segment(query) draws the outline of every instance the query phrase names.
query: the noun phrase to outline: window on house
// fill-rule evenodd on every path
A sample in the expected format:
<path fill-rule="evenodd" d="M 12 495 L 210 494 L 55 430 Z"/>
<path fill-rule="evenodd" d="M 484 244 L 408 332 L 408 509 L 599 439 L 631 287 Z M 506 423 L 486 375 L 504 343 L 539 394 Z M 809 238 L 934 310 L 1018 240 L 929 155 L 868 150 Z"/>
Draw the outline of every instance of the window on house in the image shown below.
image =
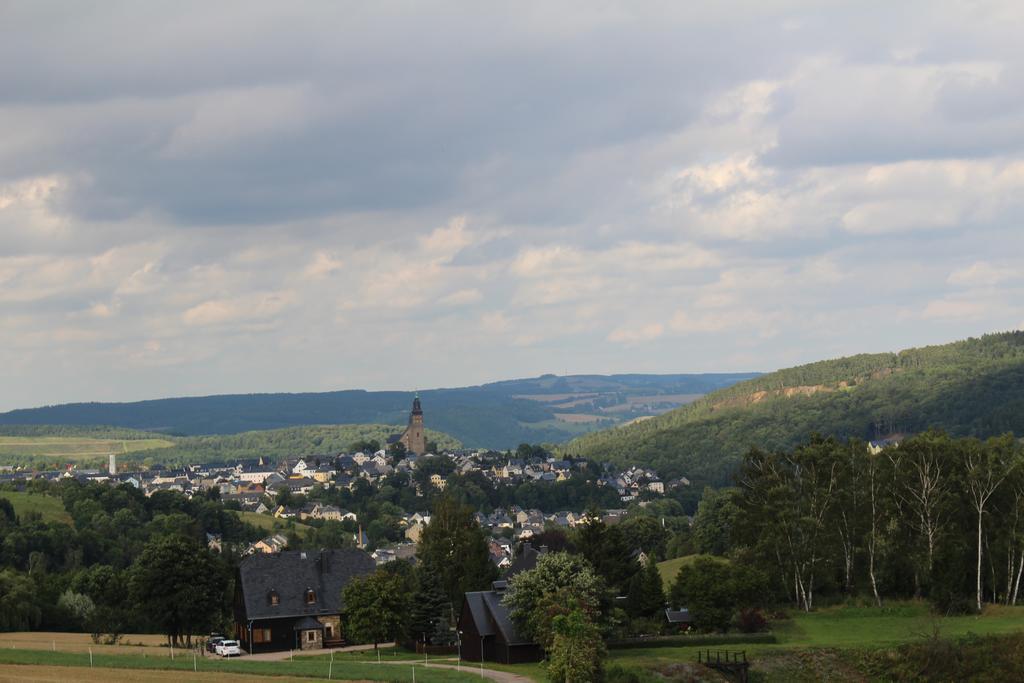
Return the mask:
<path fill-rule="evenodd" d="M 305 600 L 306 604 L 314 604 L 316 601 L 316 596 L 315 592 L 311 589 L 307 589 L 305 596 Z"/>
<path fill-rule="evenodd" d="M 307 642 L 315 642 L 316 638 L 316 631 L 308 631 L 307 634 Z"/>
<path fill-rule="evenodd" d="M 275 591 L 271 591 L 269 595 L 270 604 L 273 606 L 278 606 L 280 601 L 278 593 Z"/>
<path fill-rule="evenodd" d="M 259 629 L 253 629 L 253 643 L 264 643 L 271 642 L 271 629 L 267 628 L 263 628 Z"/>
<path fill-rule="evenodd" d="M 333 638 L 333 627 L 330 623 L 325 626 L 325 637 L 329 640 Z"/>

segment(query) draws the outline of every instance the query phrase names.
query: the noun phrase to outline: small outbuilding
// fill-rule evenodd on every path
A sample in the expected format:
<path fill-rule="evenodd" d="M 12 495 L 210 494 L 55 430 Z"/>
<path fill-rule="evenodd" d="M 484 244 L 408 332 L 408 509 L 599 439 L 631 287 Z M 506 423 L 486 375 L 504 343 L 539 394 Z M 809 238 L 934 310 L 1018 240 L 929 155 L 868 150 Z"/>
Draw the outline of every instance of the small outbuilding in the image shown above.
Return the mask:
<path fill-rule="evenodd" d="M 687 608 L 675 609 L 665 608 L 665 616 L 669 625 L 681 631 L 688 631 L 693 621 Z"/>
<path fill-rule="evenodd" d="M 466 592 L 458 624 L 461 643 L 461 658 L 470 661 L 489 661 L 507 664 L 540 662 L 543 654 L 539 644 L 529 641 L 519 635 L 510 617 L 508 609 L 501 601 L 506 585 L 505 581 L 496 581 L 491 591 Z"/>

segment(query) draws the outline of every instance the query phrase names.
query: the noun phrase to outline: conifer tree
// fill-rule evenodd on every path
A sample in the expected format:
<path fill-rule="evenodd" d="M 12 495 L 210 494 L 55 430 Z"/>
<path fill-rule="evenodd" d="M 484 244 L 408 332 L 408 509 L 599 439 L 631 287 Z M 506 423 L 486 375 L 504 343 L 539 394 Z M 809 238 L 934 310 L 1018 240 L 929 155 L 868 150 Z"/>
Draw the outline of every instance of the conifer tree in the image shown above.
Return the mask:
<path fill-rule="evenodd" d="M 419 573 L 419 588 L 414 596 L 409 630 L 412 637 L 422 640 L 428 639 L 435 633 L 437 619 L 446 617 L 449 611 L 450 603 L 435 573 L 421 569 Z"/>

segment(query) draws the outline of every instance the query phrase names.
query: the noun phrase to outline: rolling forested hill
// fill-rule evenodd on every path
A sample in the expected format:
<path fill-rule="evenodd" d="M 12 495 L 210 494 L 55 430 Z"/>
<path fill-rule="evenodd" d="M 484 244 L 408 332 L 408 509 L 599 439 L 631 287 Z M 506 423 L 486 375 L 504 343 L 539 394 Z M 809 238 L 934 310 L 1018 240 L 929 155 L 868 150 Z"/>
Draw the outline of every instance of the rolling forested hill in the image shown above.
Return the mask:
<path fill-rule="evenodd" d="M 623 423 L 636 418 L 663 413 L 717 389 L 757 375 L 744 374 L 629 375 L 547 375 L 530 379 L 512 380 L 477 386 L 420 391 L 427 426 L 450 435 L 468 447 L 514 448 L 521 443 L 560 443 L 586 432 Z M 76 403 L 0 412 L 0 425 L 102 425 L 186 436 L 236 433 L 304 425 L 374 424 L 399 425 L 406 423 L 413 392 L 352 390 L 320 393 L 278 393 L 172 398 L 125 403 Z"/>
<path fill-rule="evenodd" d="M 814 434 L 873 439 L 937 427 L 955 435 L 984 437 L 1011 431 L 1024 435 L 1024 332 L 1010 332 L 938 346 L 904 350 L 898 353 L 867 354 L 814 363 L 771 373 L 711 393 L 693 403 L 651 419 L 578 437 L 566 447 L 567 453 L 624 464 L 649 464 L 667 476 L 684 475 L 697 482 L 726 483 L 743 454 L 752 446 L 768 449 L 791 448 Z"/>
<path fill-rule="evenodd" d="M 155 439 L 150 432 L 105 427 L 56 425 L 0 425 L 0 465 L 9 465 L 46 468 L 61 467 L 70 461 L 86 467 L 106 467 L 108 453 L 116 453 L 119 463 L 154 464 L 177 466 L 193 463 L 227 462 L 245 458 L 266 457 L 276 460 L 285 457 L 330 455 L 349 451 L 355 444 L 370 441 L 383 446 L 389 436 L 403 430 L 399 425 L 356 424 L 300 426 L 223 435 L 173 436 Z M 459 448 L 462 443 L 446 434 L 427 428 L 427 443 L 435 442 L 440 450 Z"/>

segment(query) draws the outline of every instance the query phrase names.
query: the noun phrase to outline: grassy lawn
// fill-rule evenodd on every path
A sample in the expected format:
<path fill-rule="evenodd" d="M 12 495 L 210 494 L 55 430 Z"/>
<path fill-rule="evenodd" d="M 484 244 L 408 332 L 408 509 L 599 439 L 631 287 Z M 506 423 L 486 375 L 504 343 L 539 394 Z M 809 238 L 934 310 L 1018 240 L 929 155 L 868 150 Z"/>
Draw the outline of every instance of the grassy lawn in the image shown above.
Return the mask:
<path fill-rule="evenodd" d="M 754 643 L 714 646 L 709 649 L 744 650 L 750 655 L 813 648 L 862 649 L 882 648 L 919 640 L 937 628 L 944 637 L 962 636 L 971 633 L 979 635 L 1001 634 L 1024 630 L 1024 608 L 991 607 L 981 616 L 934 617 L 926 604 L 913 602 L 896 604 L 882 609 L 846 607 L 827 608 L 810 614 L 795 613 L 792 619 L 776 623 L 774 629 L 778 643 Z M 683 662 L 694 661 L 702 644 L 610 650 L 610 659 L 627 665 L 658 667 Z"/>
<path fill-rule="evenodd" d="M 377 662 L 379 653 L 381 662 L 394 661 L 410 661 L 423 662 L 423 655 L 401 647 L 392 646 L 386 647 L 381 646 L 377 651 L 370 649 L 335 653 L 335 662 L 343 661 L 350 662 Z M 429 655 L 429 662 L 443 663 L 450 659 L 453 664 L 457 657 L 456 655 Z M 311 655 L 310 658 L 326 659 L 330 655 Z"/>
<path fill-rule="evenodd" d="M 660 574 L 664 585 L 667 590 L 675 580 L 680 568 L 686 565 L 692 564 L 698 558 L 703 555 L 694 554 L 660 562 L 657 565 Z M 708 556 L 723 561 L 728 561 L 724 558 Z"/>
<path fill-rule="evenodd" d="M 240 517 L 242 521 L 246 522 L 272 533 L 278 531 L 287 531 L 289 520 L 284 520 L 276 518 L 271 515 L 247 511 L 236 512 Z M 311 527 L 294 521 L 294 528 L 299 535 L 303 536 L 311 531 Z"/>
<path fill-rule="evenodd" d="M 0 459 L 4 455 L 31 456 L 40 456 L 69 461 L 87 460 L 106 456 L 111 453 L 120 454 L 170 447 L 174 445 L 170 440 L 158 438 L 142 439 L 108 439 L 85 437 L 33 436 L 29 437 L 9 436 L 0 436 Z"/>
<path fill-rule="evenodd" d="M 41 494 L 24 492 L 0 491 L 0 496 L 10 501 L 17 515 L 21 516 L 31 512 L 38 512 L 44 521 L 71 524 L 71 519 L 64 507 L 62 500 L 58 497 Z"/>
<path fill-rule="evenodd" d="M 406 682 L 415 679 L 424 683 L 454 683 L 479 680 L 479 674 L 428 668 L 416 663 L 393 665 L 340 661 L 336 658 L 332 666 L 327 658 L 297 658 L 293 661 L 248 661 L 243 658 L 226 660 L 210 657 L 199 657 L 194 660 L 190 654 L 181 653 L 173 660 L 166 657 L 149 657 L 141 655 L 97 654 L 93 653 L 93 666 L 110 669 L 126 670 L 160 670 L 181 672 L 178 681 L 192 675 L 194 666 L 197 671 L 205 673 L 240 674 L 247 676 L 288 676 L 306 678 L 327 679 L 329 674 L 334 680 L 382 681 Z M 75 667 L 75 671 L 90 668 L 89 655 L 85 653 L 49 652 L 42 650 L 2 649 L 0 653 L 0 665 L 8 664 L 53 667 Z M 135 680 L 134 675 L 116 673 L 112 679 Z M 68 676 L 68 680 L 76 680 L 80 677 L 75 673 Z"/>
<path fill-rule="evenodd" d="M 660 669 L 681 664 L 695 663 L 698 651 L 703 649 L 745 651 L 756 663 L 770 664 L 775 656 L 802 653 L 797 661 L 801 667 L 823 650 L 852 652 L 884 648 L 921 640 L 938 628 L 943 637 L 957 637 L 969 634 L 992 635 L 1024 631 L 1024 607 L 989 607 L 982 616 L 934 617 L 924 602 L 904 602 L 880 609 L 848 607 L 826 608 L 810 614 L 794 613 L 792 618 L 775 624 L 774 632 L 777 643 L 759 642 L 709 645 L 696 640 L 691 644 L 676 644 L 646 647 L 613 649 L 609 650 L 609 663 L 616 663 L 628 669 Z M 540 681 L 546 681 L 542 665 L 534 664 L 509 666 L 487 663 L 488 668 L 513 672 Z M 780 671 L 765 680 L 786 680 L 791 671 Z M 829 660 L 826 665 L 834 665 L 835 661 Z"/>

